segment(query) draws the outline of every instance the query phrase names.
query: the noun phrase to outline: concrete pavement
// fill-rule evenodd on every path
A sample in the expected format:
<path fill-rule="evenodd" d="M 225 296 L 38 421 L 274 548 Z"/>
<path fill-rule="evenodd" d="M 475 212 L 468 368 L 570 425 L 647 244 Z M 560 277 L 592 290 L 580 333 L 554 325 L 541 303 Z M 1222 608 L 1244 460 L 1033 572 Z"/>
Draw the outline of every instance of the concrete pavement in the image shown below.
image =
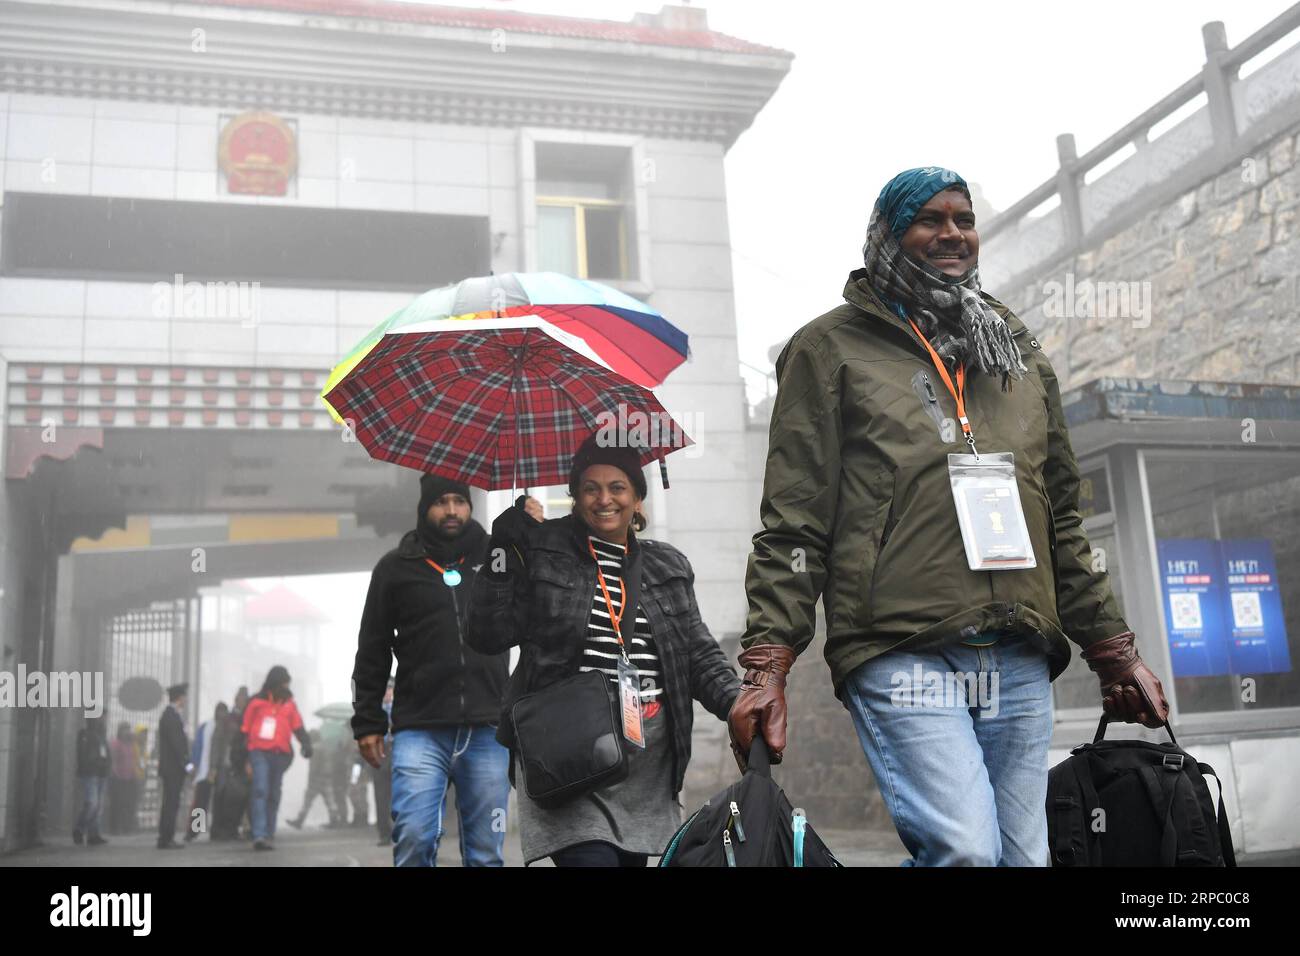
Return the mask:
<path fill-rule="evenodd" d="M 246 841 L 212 843 L 202 838 L 180 851 L 158 851 L 153 833 L 110 838 L 110 844 L 97 847 L 75 846 L 68 837 L 48 839 L 46 845 L 0 856 L 0 867 L 51 866 L 78 867 L 206 867 L 273 866 L 310 867 L 333 866 L 391 867 L 391 849 L 377 845 L 376 828 L 331 830 L 309 826 L 301 832 L 284 827 L 277 835 L 275 852 L 255 852 Z M 846 867 L 897 867 L 907 855 L 895 832 L 819 830 L 819 834 Z M 1300 866 L 1300 853 L 1293 851 L 1239 857 L 1240 866 Z M 440 866 L 460 866 L 458 841 L 454 825 L 443 837 L 439 857 Z M 518 833 L 512 830 L 506 836 L 506 866 L 523 866 Z"/>
<path fill-rule="evenodd" d="M 280 866 L 303 867 L 338 866 L 391 867 L 391 849 L 378 845 L 375 827 L 332 830 L 310 826 L 299 832 L 282 825 L 277 834 L 275 852 L 256 852 L 247 841 L 215 842 L 200 838 L 179 851 L 156 850 L 154 833 L 107 837 L 110 843 L 97 847 L 75 846 L 69 837 L 49 837 L 43 846 L 0 856 L 0 867 L 51 866 L 78 867 L 209 867 Z M 864 831 L 818 831 L 845 866 L 895 866 L 907 855 L 895 834 Z M 439 857 L 440 866 L 460 866 L 459 845 L 454 823 L 442 839 Z M 506 838 L 506 866 L 518 867 L 524 865 L 517 831 L 511 830 Z"/>

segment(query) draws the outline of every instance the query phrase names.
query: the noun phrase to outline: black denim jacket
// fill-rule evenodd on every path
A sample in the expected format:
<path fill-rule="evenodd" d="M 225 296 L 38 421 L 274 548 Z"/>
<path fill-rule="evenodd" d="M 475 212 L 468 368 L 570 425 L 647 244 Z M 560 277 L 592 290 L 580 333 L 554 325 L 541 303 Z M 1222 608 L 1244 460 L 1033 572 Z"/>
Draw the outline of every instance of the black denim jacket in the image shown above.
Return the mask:
<path fill-rule="evenodd" d="M 574 514 L 544 522 L 533 530 L 526 556 L 527 573 L 508 576 L 480 572 L 473 583 L 467 643 L 482 653 L 495 655 L 519 643 L 522 655 L 506 689 L 497 740 L 513 749 L 513 729 L 507 715 L 517 698 L 579 673 L 596 587 L 596 565 L 587 547 L 587 527 Z M 629 532 L 628 570 L 640 563 L 639 603 L 651 630 L 661 662 L 674 754 L 674 794 L 680 793 L 691 751 L 694 699 L 720 719 L 725 720 L 739 689 L 739 678 L 701 618 L 693 589 L 694 575 L 690 563 L 679 550 L 663 542 L 639 539 Z M 629 594 L 629 604 L 639 596 Z"/>

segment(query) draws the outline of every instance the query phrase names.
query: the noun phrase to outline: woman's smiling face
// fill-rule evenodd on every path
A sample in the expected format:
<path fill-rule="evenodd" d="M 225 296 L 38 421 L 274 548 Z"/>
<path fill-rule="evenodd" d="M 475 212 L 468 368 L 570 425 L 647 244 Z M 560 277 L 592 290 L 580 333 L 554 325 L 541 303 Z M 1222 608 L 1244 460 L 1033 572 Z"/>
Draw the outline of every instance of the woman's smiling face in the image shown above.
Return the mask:
<path fill-rule="evenodd" d="M 606 464 L 593 464 L 583 471 L 578 484 L 574 509 L 597 537 L 613 542 L 624 543 L 639 500 L 635 489 L 628 477 L 620 468 Z"/>
<path fill-rule="evenodd" d="M 970 201 L 959 189 L 953 188 L 938 192 L 918 210 L 914 219 L 900 240 L 901 249 L 916 261 L 924 262 L 947 275 L 955 277 L 963 275 L 977 264 L 979 244 L 979 237 L 975 227 L 975 215 Z"/>

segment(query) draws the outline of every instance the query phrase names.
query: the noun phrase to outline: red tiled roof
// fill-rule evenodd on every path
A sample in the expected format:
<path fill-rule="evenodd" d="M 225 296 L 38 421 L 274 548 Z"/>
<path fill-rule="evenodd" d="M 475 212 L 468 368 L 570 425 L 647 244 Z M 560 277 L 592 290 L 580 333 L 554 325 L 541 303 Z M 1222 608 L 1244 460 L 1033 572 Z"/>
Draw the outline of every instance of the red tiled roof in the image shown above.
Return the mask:
<path fill-rule="evenodd" d="M 243 8 L 256 8 L 328 16 L 355 17 L 466 28 L 515 30 L 526 33 L 653 45 L 693 48 L 727 52 L 786 55 L 784 51 L 709 30 L 672 30 L 634 23 L 548 15 L 515 11 L 451 7 L 393 0 L 199 0 L 214 5 Z"/>
<path fill-rule="evenodd" d="M 327 617 L 317 608 L 295 592 L 281 584 L 247 601 L 244 608 L 244 618 L 247 623 L 290 623 L 294 622 L 309 623 L 325 621 Z"/>

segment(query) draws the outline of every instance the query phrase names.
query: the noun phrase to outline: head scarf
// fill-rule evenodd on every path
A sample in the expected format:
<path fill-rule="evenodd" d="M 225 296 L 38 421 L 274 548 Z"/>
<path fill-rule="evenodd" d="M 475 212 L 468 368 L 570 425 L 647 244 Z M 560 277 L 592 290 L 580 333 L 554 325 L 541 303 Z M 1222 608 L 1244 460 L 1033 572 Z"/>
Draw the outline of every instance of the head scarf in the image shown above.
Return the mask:
<path fill-rule="evenodd" d="M 950 276 L 904 253 L 899 242 L 921 207 L 937 193 L 956 186 L 970 198 L 966 181 L 956 173 L 938 166 L 905 170 L 889 181 L 880 193 L 872 215 L 863 252 L 868 282 L 881 298 L 904 320 L 911 318 L 943 360 L 955 369 L 958 363 L 973 364 L 983 373 L 1001 376 L 1004 391 L 1012 378 L 1019 379 L 1026 370 L 1005 320 L 981 298 L 977 265 L 961 276 Z"/>

